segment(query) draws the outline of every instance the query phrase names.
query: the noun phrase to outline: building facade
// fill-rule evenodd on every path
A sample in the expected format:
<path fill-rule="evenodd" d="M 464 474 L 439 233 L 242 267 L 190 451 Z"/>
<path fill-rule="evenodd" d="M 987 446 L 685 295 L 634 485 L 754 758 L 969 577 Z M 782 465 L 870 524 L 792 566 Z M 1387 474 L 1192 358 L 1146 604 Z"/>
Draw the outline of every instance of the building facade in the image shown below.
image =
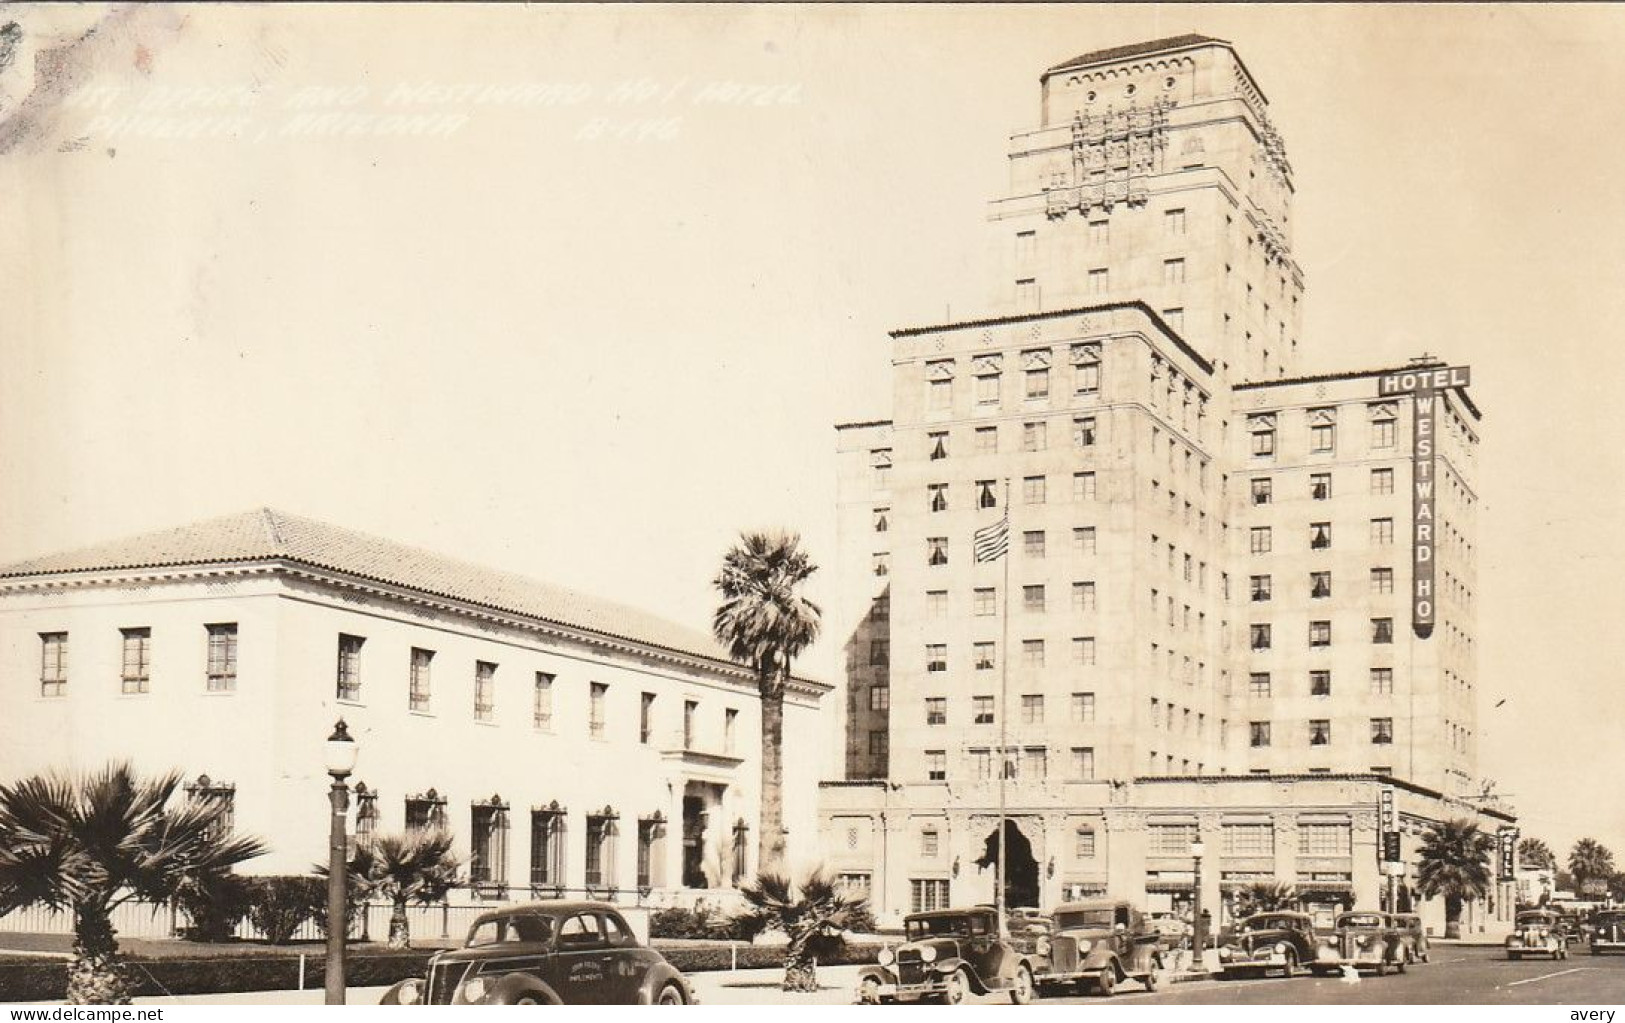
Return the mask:
<path fill-rule="evenodd" d="M 453 834 L 476 898 L 498 900 L 585 894 L 656 905 L 682 903 L 732 888 L 755 869 L 760 784 L 760 719 L 754 678 L 710 639 L 630 608 L 284 513 L 261 510 L 0 569 L 1 778 L 41 771 L 76 771 L 124 758 L 144 772 L 183 771 L 190 795 L 230 802 L 236 829 L 265 838 L 272 851 L 246 866 L 254 873 L 302 873 L 324 858 L 328 831 L 323 742 L 341 716 L 360 745 L 350 823 L 356 835 L 443 825 Z M 823 684 L 796 679 L 786 694 L 786 816 L 793 859 L 811 854 L 814 778 L 796 775 L 801 736 L 814 736 Z"/>
<path fill-rule="evenodd" d="M 1267 877 L 1302 883 L 1325 904 L 1374 904 L 1381 889 L 1372 816 L 1379 792 L 1401 793 L 1413 838 L 1426 823 L 1466 814 L 1493 832 L 1511 819 L 1477 801 L 1473 621 L 1478 411 L 1457 376 L 1435 389 L 1385 390 L 1384 377 L 1418 373 L 1399 366 L 1312 377 L 1300 373 L 1301 271 L 1291 256 L 1292 171 L 1262 92 L 1230 43 L 1189 35 L 1083 55 L 1043 74 L 1040 126 L 1012 137 L 1010 193 L 990 206 L 992 285 L 987 316 L 892 331 L 892 418 L 839 426 L 839 629 L 844 645 L 845 780 L 825 785 L 820 803 L 830 861 L 892 914 L 953 901 L 991 901 L 1000 773 L 1004 774 L 1013 903 L 1108 891 L 1163 909 L 1187 903 L 1194 888 L 1190 840 L 1224 852 L 1205 887 Z M 1008 554 L 980 561 L 972 537 L 1007 523 Z M 1419 590 L 1429 598 L 1429 634 L 1412 618 Z M 1419 522 L 1428 536 L 1428 560 L 1414 552 Z M 1421 517 L 1416 484 L 1431 489 Z"/>

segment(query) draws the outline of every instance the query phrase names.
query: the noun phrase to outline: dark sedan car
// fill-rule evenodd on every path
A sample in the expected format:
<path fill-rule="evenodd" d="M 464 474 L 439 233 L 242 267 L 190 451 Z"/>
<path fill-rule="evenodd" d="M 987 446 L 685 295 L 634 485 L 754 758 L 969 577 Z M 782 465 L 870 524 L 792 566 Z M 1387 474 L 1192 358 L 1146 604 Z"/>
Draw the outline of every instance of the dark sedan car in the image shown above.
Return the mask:
<path fill-rule="evenodd" d="M 388 989 L 380 1003 L 388 1005 L 446 1004 L 465 1005 L 684 1005 L 695 1001 L 687 980 L 658 953 L 640 943 L 616 908 L 604 903 L 559 901 L 521 905 L 483 914 L 473 922 L 463 948 L 438 953 L 429 960 L 427 978 L 405 980 Z"/>
<path fill-rule="evenodd" d="M 1625 952 L 1625 911 L 1611 910 L 1603 910 L 1594 917 L 1590 941 L 1590 951 L 1592 955 L 1599 955 L 1605 952 Z"/>
<path fill-rule="evenodd" d="M 882 949 L 878 964 L 860 970 L 857 993 L 860 1004 L 873 1004 L 927 1000 L 959 1005 L 969 995 L 1006 991 L 1014 1004 L 1028 1004 L 1035 993 L 1034 977 L 1041 958 L 1024 940 L 1014 942 L 1000 938 L 997 915 L 991 906 L 915 913 L 904 919 L 906 941 L 895 948 Z M 1022 939 L 1029 936 L 1023 927 Z"/>
<path fill-rule="evenodd" d="M 1317 949 L 1322 943 L 1308 914 L 1292 912 L 1268 912 L 1254 915 L 1242 921 L 1234 930 L 1222 936 L 1218 953 L 1223 976 L 1227 978 L 1248 974 L 1262 974 L 1278 969 L 1284 977 L 1293 977 L 1301 964 L 1313 963 Z"/>

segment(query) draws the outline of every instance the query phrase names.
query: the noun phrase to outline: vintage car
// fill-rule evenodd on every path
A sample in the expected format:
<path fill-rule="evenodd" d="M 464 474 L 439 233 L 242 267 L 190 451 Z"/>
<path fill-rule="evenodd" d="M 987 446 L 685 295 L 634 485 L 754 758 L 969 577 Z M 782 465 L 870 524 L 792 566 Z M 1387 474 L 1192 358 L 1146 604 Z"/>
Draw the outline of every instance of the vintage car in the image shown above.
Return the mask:
<path fill-rule="evenodd" d="M 1041 941 L 1036 949 L 1043 957 L 1034 975 L 1040 993 L 1063 984 L 1093 990 L 1103 996 L 1111 996 L 1118 982 L 1131 979 L 1139 982 L 1149 991 L 1155 991 L 1160 984 L 1165 944 L 1155 925 L 1126 901 L 1092 900 L 1064 904 L 1056 908 L 1049 918 L 1050 930 L 1047 942 Z"/>
<path fill-rule="evenodd" d="M 1407 963 L 1426 963 L 1430 961 L 1430 945 L 1426 930 L 1419 916 L 1414 914 L 1391 914 L 1390 919 L 1399 936 L 1399 940 L 1407 948 Z"/>
<path fill-rule="evenodd" d="M 1568 955 L 1568 941 L 1563 932 L 1561 919 L 1558 914 L 1548 910 L 1525 910 L 1517 914 L 1514 929 L 1504 941 L 1508 959 L 1517 960 L 1529 955 L 1548 955 L 1555 959 L 1566 959 Z"/>
<path fill-rule="evenodd" d="M 1410 950 L 1388 917 L 1383 913 L 1356 911 L 1342 913 L 1335 919 L 1333 932 L 1321 934 L 1310 968 L 1317 975 L 1339 972 L 1348 967 L 1373 970 L 1378 976 L 1385 976 L 1391 969 L 1404 973 Z"/>
<path fill-rule="evenodd" d="M 611 904 L 559 901 L 520 905 L 479 915 L 471 926 L 462 948 L 440 952 L 429 958 L 426 978 L 404 980 L 389 988 L 380 1002 L 386 1005 L 682 1005 L 696 1002 L 688 982 L 660 953 L 641 944 L 619 912 Z"/>
<path fill-rule="evenodd" d="M 1168 948 L 1189 948 L 1193 934 L 1193 926 L 1172 912 L 1160 912 L 1147 915 L 1148 925 L 1159 934 Z"/>
<path fill-rule="evenodd" d="M 1603 910 L 1598 913 L 1592 921 L 1593 927 L 1590 938 L 1590 951 L 1592 955 L 1599 955 L 1605 952 L 1625 952 L 1625 911 L 1615 910 Z"/>
<path fill-rule="evenodd" d="M 1306 913 L 1273 911 L 1253 915 L 1219 938 L 1218 954 L 1222 975 L 1226 978 L 1279 970 L 1284 977 L 1294 976 L 1301 964 L 1313 963 L 1321 942 L 1312 920 Z"/>
<path fill-rule="evenodd" d="M 1034 998 L 1034 976 L 1041 959 L 1032 949 L 1026 950 L 1000 937 L 996 909 L 980 906 L 967 909 L 948 909 L 908 915 L 904 920 L 905 942 L 882 950 L 877 965 L 865 967 L 859 974 L 857 997 L 862 1004 L 929 1000 L 958 1005 L 971 994 L 1005 991 L 1013 1003 L 1026 1004 Z M 1040 938 L 1034 934 L 1031 939 L 1035 947 Z"/>

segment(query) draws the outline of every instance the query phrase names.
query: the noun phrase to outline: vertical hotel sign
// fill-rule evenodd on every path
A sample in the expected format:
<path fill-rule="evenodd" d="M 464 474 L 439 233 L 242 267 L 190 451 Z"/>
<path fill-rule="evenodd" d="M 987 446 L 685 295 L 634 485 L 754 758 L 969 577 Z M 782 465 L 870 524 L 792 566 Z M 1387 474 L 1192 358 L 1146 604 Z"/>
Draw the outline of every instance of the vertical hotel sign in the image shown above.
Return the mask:
<path fill-rule="evenodd" d="M 1430 637 L 1434 629 L 1436 604 L 1434 555 L 1436 547 L 1435 485 L 1436 419 L 1441 392 L 1470 385 L 1470 367 L 1429 367 L 1386 374 L 1378 379 L 1378 397 L 1411 396 L 1414 408 L 1412 493 L 1413 553 L 1412 591 L 1413 603 L 1412 621 L 1414 634 L 1423 640 Z"/>

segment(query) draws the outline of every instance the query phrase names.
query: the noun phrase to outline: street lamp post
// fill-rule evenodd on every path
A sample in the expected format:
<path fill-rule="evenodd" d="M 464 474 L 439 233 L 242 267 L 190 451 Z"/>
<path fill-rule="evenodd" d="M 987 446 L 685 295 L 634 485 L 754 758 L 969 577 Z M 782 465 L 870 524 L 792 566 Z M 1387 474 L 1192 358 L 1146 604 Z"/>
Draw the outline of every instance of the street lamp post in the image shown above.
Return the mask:
<path fill-rule="evenodd" d="M 345 946 L 347 934 L 346 892 L 348 879 L 346 822 L 348 803 L 347 779 L 354 769 L 359 750 L 341 717 L 326 742 L 325 766 L 332 779 L 330 798 L 331 806 L 325 984 L 325 1004 L 345 1005 Z"/>
<path fill-rule="evenodd" d="M 1192 843 L 1191 848 L 1194 863 L 1193 882 L 1193 956 L 1197 964 L 1201 962 L 1206 936 L 1203 918 L 1202 893 L 1203 888 L 1202 867 L 1202 858 L 1205 851 L 1205 845 L 1199 840 Z"/>

